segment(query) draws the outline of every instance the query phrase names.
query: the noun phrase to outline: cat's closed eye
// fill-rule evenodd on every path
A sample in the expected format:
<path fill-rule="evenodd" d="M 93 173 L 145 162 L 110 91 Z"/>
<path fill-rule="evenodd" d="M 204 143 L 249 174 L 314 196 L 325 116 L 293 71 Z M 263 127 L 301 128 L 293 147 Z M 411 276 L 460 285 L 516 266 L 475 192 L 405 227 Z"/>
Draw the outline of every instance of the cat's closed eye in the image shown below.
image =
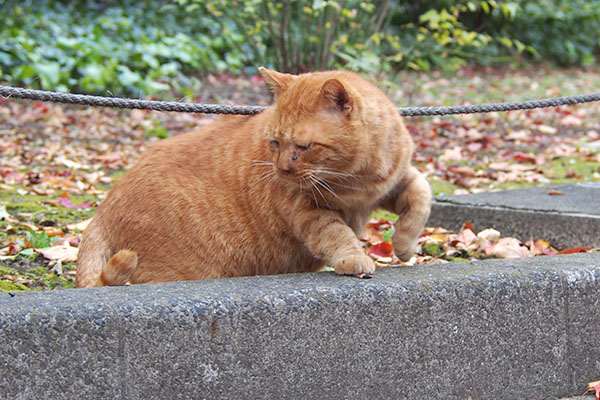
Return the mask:
<path fill-rule="evenodd" d="M 310 143 L 306 145 L 296 145 L 296 148 L 299 150 L 304 151 L 308 150 L 312 147 L 312 143 Z"/>
<path fill-rule="evenodd" d="M 279 148 L 280 146 L 280 145 L 279 141 L 275 140 L 271 140 L 270 143 L 273 147 Z"/>

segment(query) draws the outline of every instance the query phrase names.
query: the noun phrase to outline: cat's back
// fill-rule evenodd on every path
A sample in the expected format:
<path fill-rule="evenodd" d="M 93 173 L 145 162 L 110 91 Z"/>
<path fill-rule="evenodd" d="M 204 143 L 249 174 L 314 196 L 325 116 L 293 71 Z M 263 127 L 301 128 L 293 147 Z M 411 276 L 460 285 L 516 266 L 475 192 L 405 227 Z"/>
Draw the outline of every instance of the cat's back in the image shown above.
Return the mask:
<path fill-rule="evenodd" d="M 247 146 L 258 139 L 257 123 L 261 116 L 227 116 L 217 118 L 214 122 L 207 126 L 162 140 L 151 145 L 147 151 L 131 171 L 135 174 L 138 169 L 150 167 L 148 173 L 163 173 L 165 169 L 172 170 L 173 168 L 184 170 L 195 169 L 199 171 L 217 167 L 221 164 L 211 164 L 216 160 L 228 158 L 229 154 Z M 238 158 L 232 157 L 233 162 Z"/>
<path fill-rule="evenodd" d="M 213 214 L 220 209 L 233 206 L 232 202 L 236 197 L 244 183 L 240 175 L 247 166 L 247 159 L 254 157 L 255 144 L 260 138 L 256 128 L 260 122 L 260 116 L 253 117 L 235 117 L 219 118 L 211 125 L 154 143 L 130 171 L 120 178 L 100 206 L 95 219 L 99 223 L 117 228 L 125 224 L 129 226 L 144 226 L 157 229 L 168 220 L 176 220 L 203 213 L 207 219 L 209 210 Z"/>

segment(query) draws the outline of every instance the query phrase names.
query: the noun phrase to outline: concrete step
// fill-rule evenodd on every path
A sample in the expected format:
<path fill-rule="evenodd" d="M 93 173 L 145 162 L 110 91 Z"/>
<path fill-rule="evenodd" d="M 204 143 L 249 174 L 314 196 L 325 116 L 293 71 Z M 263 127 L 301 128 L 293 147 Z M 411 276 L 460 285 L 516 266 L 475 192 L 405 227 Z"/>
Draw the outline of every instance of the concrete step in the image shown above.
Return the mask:
<path fill-rule="evenodd" d="M 505 236 L 514 236 L 523 241 L 541 238 L 546 240 L 559 249 L 581 246 L 592 247 L 600 247 L 600 182 L 588 182 L 583 183 L 474 194 L 438 197 L 433 203 L 431 216 L 428 222 L 428 226 L 441 226 L 458 231 L 465 221 L 471 221 L 477 231 L 487 228 L 493 228 L 499 231 Z"/>
<path fill-rule="evenodd" d="M 179 398 L 208 399 L 367 399 L 439 398 L 448 399 L 550 399 L 580 394 L 590 381 L 600 379 L 600 253 L 523 259 L 495 260 L 377 270 L 374 279 L 364 280 L 327 273 L 244 278 L 10 294 L 0 292 L 0 391 L 4 398 L 27 399 L 37 398 L 152 399 Z"/>

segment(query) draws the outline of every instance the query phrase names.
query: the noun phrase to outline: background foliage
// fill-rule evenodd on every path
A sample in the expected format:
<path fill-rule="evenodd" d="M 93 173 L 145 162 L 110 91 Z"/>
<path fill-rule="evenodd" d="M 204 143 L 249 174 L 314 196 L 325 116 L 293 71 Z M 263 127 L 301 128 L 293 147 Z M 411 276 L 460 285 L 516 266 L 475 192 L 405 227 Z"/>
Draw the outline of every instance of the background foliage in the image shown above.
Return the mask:
<path fill-rule="evenodd" d="M 258 0 L 177 0 L 31 1 L 0 0 L 0 81 L 54 90 L 125 94 L 140 96 L 173 89 L 184 94 L 192 93 L 199 82 L 197 78 L 209 73 L 254 73 L 257 65 L 267 65 L 283 71 L 296 72 L 341 67 L 367 73 L 392 72 L 404 69 L 427 70 L 434 68 L 453 71 L 468 63 L 488 64 L 542 60 L 564 65 L 588 65 L 596 62 L 600 39 L 600 0 L 534 0 L 530 1 L 462 0 L 395 0 L 286 0 L 280 1 Z"/>

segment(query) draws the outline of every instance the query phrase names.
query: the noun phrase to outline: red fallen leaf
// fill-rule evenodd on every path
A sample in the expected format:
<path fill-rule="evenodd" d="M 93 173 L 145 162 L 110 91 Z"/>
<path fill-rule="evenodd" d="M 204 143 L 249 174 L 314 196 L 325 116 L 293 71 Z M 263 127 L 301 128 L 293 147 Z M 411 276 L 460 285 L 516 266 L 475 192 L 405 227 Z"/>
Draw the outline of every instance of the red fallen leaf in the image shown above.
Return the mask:
<path fill-rule="evenodd" d="M 591 247 L 577 246 L 578 247 L 569 248 L 558 252 L 557 254 L 571 254 L 588 252 L 589 251 L 593 249 Z"/>
<path fill-rule="evenodd" d="M 381 242 L 381 243 L 374 245 L 369 248 L 368 253 L 370 255 L 374 255 L 378 257 L 392 257 L 393 253 L 393 248 L 391 244 L 387 242 Z"/>
<path fill-rule="evenodd" d="M 381 232 L 376 228 L 375 228 L 370 224 L 368 224 L 363 232 L 362 236 L 361 236 L 360 240 L 365 242 L 370 245 L 373 244 L 379 243 L 383 241 L 383 237 Z"/>
<path fill-rule="evenodd" d="M 564 193 L 558 190 L 550 190 L 547 192 L 549 195 L 556 196 L 564 195 Z"/>
<path fill-rule="evenodd" d="M 390 228 L 393 224 L 394 223 L 383 218 L 379 218 L 378 220 L 370 220 L 367 225 L 367 226 L 372 228 L 375 230 L 379 230 L 382 225 L 389 225 Z M 386 229 L 389 227 L 385 227 Z"/>
<path fill-rule="evenodd" d="M 579 179 L 583 178 L 583 175 L 579 174 L 578 174 L 572 170 L 570 170 L 565 174 L 565 178 L 572 178 Z"/>
<path fill-rule="evenodd" d="M 39 102 L 34 102 L 33 104 L 32 102 L 32 107 L 37 109 L 38 110 L 42 113 L 47 113 L 49 112 L 49 108 L 45 103 Z"/>
<path fill-rule="evenodd" d="M 66 208 L 73 208 L 71 209 L 78 208 L 84 208 L 89 207 L 93 205 L 93 203 L 89 202 L 85 202 L 81 204 L 75 205 L 73 204 L 66 193 L 64 193 L 60 195 L 59 199 L 60 205 L 61 205 Z"/>
<path fill-rule="evenodd" d="M 468 230 L 466 229 L 473 231 L 471 232 L 475 232 L 475 229 L 472 223 L 467 221 L 467 222 L 464 223 L 460 231 L 461 231 Z"/>
<path fill-rule="evenodd" d="M 536 158 L 530 155 L 522 153 L 516 153 L 513 157 L 514 160 L 519 163 L 527 163 L 536 164 Z"/>

